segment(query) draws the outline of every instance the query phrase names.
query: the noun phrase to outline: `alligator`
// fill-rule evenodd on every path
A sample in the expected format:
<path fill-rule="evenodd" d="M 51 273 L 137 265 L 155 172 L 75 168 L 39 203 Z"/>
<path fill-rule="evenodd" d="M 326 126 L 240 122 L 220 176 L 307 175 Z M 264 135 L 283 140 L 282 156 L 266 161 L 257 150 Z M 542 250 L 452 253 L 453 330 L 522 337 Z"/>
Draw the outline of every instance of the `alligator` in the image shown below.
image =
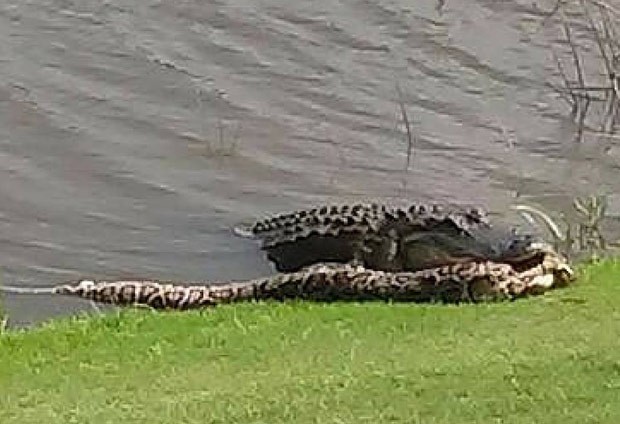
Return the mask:
<path fill-rule="evenodd" d="M 361 204 L 328 206 L 280 214 L 258 221 L 251 225 L 235 227 L 235 234 L 260 240 L 262 250 L 266 251 L 268 259 L 273 262 L 278 272 L 294 272 L 313 264 L 323 262 L 358 263 L 370 269 L 396 272 L 403 271 L 417 271 L 454 263 L 488 260 L 503 263 L 508 263 L 521 269 L 537 254 L 536 244 L 543 242 L 531 234 L 518 234 L 514 229 L 504 226 L 492 226 L 488 215 L 482 208 L 464 208 L 434 204 L 413 204 L 407 207 L 397 207 L 379 204 Z"/>

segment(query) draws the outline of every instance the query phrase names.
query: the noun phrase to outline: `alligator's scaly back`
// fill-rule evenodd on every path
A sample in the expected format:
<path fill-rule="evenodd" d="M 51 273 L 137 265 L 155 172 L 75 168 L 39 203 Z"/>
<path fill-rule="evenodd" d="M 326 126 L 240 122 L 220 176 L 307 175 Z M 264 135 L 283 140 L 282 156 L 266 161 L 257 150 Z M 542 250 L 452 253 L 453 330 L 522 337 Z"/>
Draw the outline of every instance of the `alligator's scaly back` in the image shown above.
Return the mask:
<path fill-rule="evenodd" d="M 268 218 L 258 221 L 247 227 L 236 227 L 235 231 L 238 235 L 260 238 L 264 247 L 272 247 L 278 244 L 295 241 L 300 238 L 305 238 L 313 234 L 322 235 L 336 235 L 341 232 L 356 232 L 363 233 L 378 228 L 379 223 L 383 220 L 388 207 L 384 205 L 374 204 L 357 204 L 353 205 L 336 205 L 278 214 Z"/>
<path fill-rule="evenodd" d="M 415 232 L 444 232 L 453 236 L 467 237 L 469 230 L 489 225 L 486 213 L 480 209 L 462 209 L 437 205 L 414 204 L 407 208 L 395 207 L 378 204 L 356 204 L 352 205 L 329 206 L 283 214 L 259 221 L 248 227 L 236 227 L 235 232 L 240 235 L 261 239 L 263 249 L 279 271 L 286 272 L 296 271 L 305 266 L 321 262 L 349 262 L 356 259 L 373 269 L 392 270 L 404 270 L 398 260 L 394 250 L 398 248 L 398 241 L 402 236 Z M 426 264 L 420 263 L 417 269 L 427 268 Z"/>
<path fill-rule="evenodd" d="M 247 235 L 261 240 L 261 248 L 266 251 L 269 259 L 274 263 L 277 270 L 281 272 L 295 272 L 306 266 L 321 262 L 348 262 L 358 256 L 365 237 L 368 233 L 378 231 L 380 225 L 384 220 L 389 207 L 377 204 L 357 204 L 353 205 L 329 206 L 281 214 L 259 221 L 244 229 L 237 227 L 235 232 L 240 235 Z"/>

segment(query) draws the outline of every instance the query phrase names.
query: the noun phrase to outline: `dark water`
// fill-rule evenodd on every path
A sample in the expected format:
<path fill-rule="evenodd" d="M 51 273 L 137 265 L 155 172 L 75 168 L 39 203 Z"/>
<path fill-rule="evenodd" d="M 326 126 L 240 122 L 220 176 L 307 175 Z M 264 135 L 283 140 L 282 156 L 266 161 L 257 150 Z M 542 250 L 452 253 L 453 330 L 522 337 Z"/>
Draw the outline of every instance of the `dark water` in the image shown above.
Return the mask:
<path fill-rule="evenodd" d="M 573 141 L 574 129 L 566 105 L 544 82 L 560 80 L 549 48 L 562 38 L 559 28 L 544 22 L 540 9 L 550 9 L 554 2 L 480 0 L 447 2 L 440 14 L 435 1 L 197 1 L 4 0 L 0 5 L 0 248 L 4 282 L 12 284 L 47 285 L 75 277 L 143 276 L 174 279 L 243 278 L 272 272 L 254 243 L 232 236 L 230 226 L 272 213 L 327 202 L 433 200 L 483 205 L 503 215 L 517 195 L 555 211 L 567 207 L 572 196 L 594 193 L 609 194 L 613 214 L 620 209 L 616 183 L 620 177 L 620 139 Z M 5 300 L 13 324 L 18 325 L 89 306 L 80 300 L 13 296 Z M 410 171 L 404 171 L 408 149 L 398 111 L 397 83 L 417 136 Z M 596 69 L 595 49 L 585 41 L 586 62 Z"/>

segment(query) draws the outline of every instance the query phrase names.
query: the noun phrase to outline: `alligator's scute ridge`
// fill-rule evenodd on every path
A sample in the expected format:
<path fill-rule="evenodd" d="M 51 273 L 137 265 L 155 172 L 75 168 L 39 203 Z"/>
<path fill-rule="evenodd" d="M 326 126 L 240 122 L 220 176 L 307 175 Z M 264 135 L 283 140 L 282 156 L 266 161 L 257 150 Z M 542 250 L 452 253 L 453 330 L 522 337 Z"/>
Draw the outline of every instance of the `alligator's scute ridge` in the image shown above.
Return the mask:
<path fill-rule="evenodd" d="M 159 309 L 187 309 L 209 307 L 224 303 L 257 300 L 275 300 L 298 299 L 324 301 L 339 301 L 386 300 L 410 302 L 443 302 L 452 303 L 509 300 L 528 295 L 542 293 L 550 289 L 567 284 L 572 278 L 572 271 L 564 259 L 553 252 L 547 252 L 539 263 L 522 272 L 518 272 L 508 264 L 486 261 L 455 264 L 413 272 L 387 272 L 367 269 L 360 265 L 344 264 L 316 264 L 293 273 L 283 274 L 248 281 L 186 286 L 148 280 L 120 281 L 99 281 L 83 280 L 77 283 L 60 286 L 53 291 L 57 294 L 78 296 L 100 302 L 121 305 L 144 305 Z"/>
<path fill-rule="evenodd" d="M 380 223 L 392 212 L 389 206 L 374 203 L 368 204 L 359 204 L 350 205 L 336 205 L 326 206 L 280 214 L 258 221 L 246 230 L 255 237 L 261 239 L 265 248 L 269 248 L 281 243 L 292 242 L 300 238 L 304 238 L 314 235 L 335 235 L 341 232 L 347 232 L 363 234 L 369 231 L 377 230 Z"/>
<path fill-rule="evenodd" d="M 438 204 L 413 204 L 408 207 L 398 207 L 374 203 L 324 206 L 310 209 L 278 214 L 256 222 L 246 228 L 238 227 L 238 233 L 251 235 L 262 240 L 265 248 L 272 247 L 276 244 L 290 242 L 313 235 L 335 235 L 341 232 L 361 233 L 376 232 L 387 222 L 400 222 L 412 225 L 423 225 L 434 222 L 449 220 L 464 231 L 482 225 L 489 225 L 488 217 L 485 211 L 479 208 L 466 208 L 448 207 Z"/>
<path fill-rule="evenodd" d="M 370 268 L 381 270 L 415 270 L 434 265 L 434 263 L 419 263 L 410 268 L 403 267 L 404 263 L 395 251 L 402 247 L 399 241 L 414 232 L 439 232 L 451 237 L 468 239 L 476 229 L 490 227 L 489 219 L 485 211 L 479 208 L 461 208 L 436 204 L 427 204 L 415 203 L 407 207 L 399 207 L 373 203 L 367 204 L 360 203 L 351 205 L 334 205 L 280 214 L 257 222 L 245 228 L 238 227 L 235 232 L 240 235 L 252 237 L 261 240 L 261 248 L 267 252 L 267 256 L 275 265 L 277 270 L 283 272 L 292 272 L 314 263 L 331 261 L 344 262 L 357 260 Z"/>

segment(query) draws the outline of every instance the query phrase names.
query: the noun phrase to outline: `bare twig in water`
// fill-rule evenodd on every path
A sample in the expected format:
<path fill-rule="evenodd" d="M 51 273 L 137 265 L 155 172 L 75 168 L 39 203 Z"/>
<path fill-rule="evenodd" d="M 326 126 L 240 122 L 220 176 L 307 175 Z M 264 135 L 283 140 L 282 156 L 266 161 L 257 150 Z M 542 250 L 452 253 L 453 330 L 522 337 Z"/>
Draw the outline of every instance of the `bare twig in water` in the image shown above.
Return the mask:
<path fill-rule="evenodd" d="M 585 132 L 594 136 L 610 140 L 620 140 L 620 134 L 611 134 L 607 132 L 603 131 L 598 131 L 589 129 L 585 129 L 584 133 Z"/>
<path fill-rule="evenodd" d="M 620 15 L 617 9 L 602 1 L 588 0 L 559 0 L 550 14 L 545 16 L 545 20 L 554 15 L 558 16 L 566 41 L 570 48 L 575 77 L 572 82 L 569 78 L 566 71 L 554 49 L 552 53 L 565 88 L 547 84 L 565 100 L 571 107 L 571 114 L 577 126 L 576 135 L 576 140 L 581 141 L 587 126 L 586 122 L 588 115 L 592 113 L 591 105 L 595 102 L 603 103 L 602 108 L 595 109 L 602 112 L 600 127 L 604 133 L 613 133 L 620 119 L 620 81 L 618 77 L 620 73 L 620 39 L 617 34 L 615 22 L 620 21 Z M 596 43 L 601 59 L 601 75 L 608 75 L 607 81 L 603 84 L 588 85 L 584 66 L 571 24 L 567 19 L 564 9 L 578 4 L 581 8 L 581 14 L 574 14 L 575 10 L 571 8 L 573 19 L 582 19 L 581 26 L 587 29 Z"/>
<path fill-rule="evenodd" d="M 579 111 L 579 117 L 577 123 L 577 132 L 575 138 L 576 141 L 580 141 L 583 140 L 583 136 L 585 125 L 585 121 L 589 107 L 591 102 L 591 98 L 589 96 L 584 99 L 583 104 Z"/>
<path fill-rule="evenodd" d="M 562 19 L 562 24 L 564 29 L 564 33 L 571 50 L 573 58 L 577 80 L 579 87 L 585 87 L 585 80 L 584 73 L 582 68 L 580 59 L 578 54 L 576 45 L 573 40 L 571 31 L 567 21 L 564 13 L 562 12 L 560 15 Z"/>
<path fill-rule="evenodd" d="M 502 137 L 500 141 L 503 141 L 508 149 L 513 149 L 518 143 L 518 138 L 515 130 L 506 126 L 502 122 L 496 121 L 498 126 L 501 131 L 501 137 Z"/>
<path fill-rule="evenodd" d="M 611 61 L 607 54 L 607 50 L 602 39 L 599 29 L 595 23 L 590 12 L 587 4 L 585 0 L 581 0 L 582 9 L 588 21 L 591 30 L 594 35 L 600 52 L 602 57 L 608 74 L 612 72 Z M 602 25 L 605 27 L 604 20 Z"/>
<path fill-rule="evenodd" d="M 602 8 L 619 16 L 620 16 L 620 9 L 612 6 L 607 3 L 603 1 L 595 0 L 590 0 L 591 2 L 592 3 Z"/>
<path fill-rule="evenodd" d="M 612 132 L 615 125 L 615 121 L 617 113 L 618 98 L 620 98 L 620 94 L 616 88 L 615 79 L 615 70 L 614 66 L 615 50 L 612 33 L 614 32 L 613 27 L 609 19 L 608 12 L 604 9 L 600 10 L 602 29 L 598 27 L 589 10 L 586 0 L 581 0 L 582 9 L 588 21 L 591 31 L 594 35 L 602 58 L 605 66 L 605 73 L 609 76 L 611 83 L 611 87 L 604 87 L 607 94 L 606 99 L 604 124 L 602 125 L 604 132 Z"/>
<path fill-rule="evenodd" d="M 218 120 L 217 128 L 218 132 L 218 146 L 216 147 L 211 146 L 211 153 L 217 156 L 232 156 L 236 152 L 241 128 L 241 125 L 238 123 L 228 137 L 225 136 L 225 126 L 222 120 Z"/>
<path fill-rule="evenodd" d="M 553 7 L 550 11 L 545 11 L 539 8 L 538 5 L 534 4 L 534 7 L 545 17 L 545 21 L 547 20 L 546 19 L 551 17 L 555 15 L 559 10 L 561 6 L 565 3 L 565 0 L 557 0 L 556 4 Z"/>
<path fill-rule="evenodd" d="M 572 109 L 571 114 L 576 114 L 578 106 L 578 99 L 570 88 L 571 85 L 567 77 L 563 66 L 561 61 L 553 48 L 551 51 L 554 58 L 556 65 L 564 83 L 565 89 L 561 89 L 557 87 L 550 83 L 549 86 L 551 86 L 562 98 L 568 102 Z M 567 92 L 571 96 L 569 97 L 567 96 Z"/>
<path fill-rule="evenodd" d="M 204 149 L 205 156 L 214 157 L 222 157 L 233 156 L 237 150 L 238 143 L 240 136 L 241 124 L 237 123 L 231 133 L 230 129 L 221 118 L 218 118 L 215 125 L 216 139 L 214 143 L 209 133 L 212 133 L 208 127 L 210 120 L 206 118 L 207 113 L 204 98 L 210 94 L 199 88 L 196 91 L 196 100 L 198 108 L 198 117 L 200 124 L 200 135 L 190 137 L 199 141 L 200 147 Z"/>
<path fill-rule="evenodd" d="M 412 156 L 414 152 L 414 141 L 415 141 L 410 122 L 406 109 L 403 94 L 399 84 L 397 82 L 396 86 L 396 90 L 398 95 L 398 101 L 400 109 L 402 119 L 406 130 L 407 150 L 406 166 L 405 170 L 409 170 L 410 165 Z"/>
<path fill-rule="evenodd" d="M 446 0 L 437 0 L 437 4 L 435 8 L 436 11 L 441 15 L 443 12 L 444 7 L 446 2 Z"/>
<path fill-rule="evenodd" d="M 577 125 L 576 141 L 581 141 L 583 137 L 583 129 L 585 124 L 585 120 L 590 103 L 590 98 L 588 90 L 584 92 L 586 98 L 581 98 L 575 93 L 574 89 L 571 85 L 567 85 L 575 102 L 572 112 L 577 119 L 578 127 Z M 583 89 L 585 86 L 585 78 L 576 46 L 573 40 L 570 28 L 563 12 L 561 10 L 560 15 L 562 19 L 562 23 L 566 39 L 571 49 L 578 84 L 578 88 Z"/>
<path fill-rule="evenodd" d="M 605 33 L 605 37 L 604 37 L 607 42 L 610 49 L 611 54 L 610 54 L 612 62 L 620 57 L 620 37 L 616 30 L 617 28 L 617 24 L 620 19 L 620 13 L 614 14 L 612 18 L 610 11 L 601 7 L 600 12 L 604 23 L 603 28 Z M 613 69 L 617 69 L 617 62 L 612 67 Z"/>

